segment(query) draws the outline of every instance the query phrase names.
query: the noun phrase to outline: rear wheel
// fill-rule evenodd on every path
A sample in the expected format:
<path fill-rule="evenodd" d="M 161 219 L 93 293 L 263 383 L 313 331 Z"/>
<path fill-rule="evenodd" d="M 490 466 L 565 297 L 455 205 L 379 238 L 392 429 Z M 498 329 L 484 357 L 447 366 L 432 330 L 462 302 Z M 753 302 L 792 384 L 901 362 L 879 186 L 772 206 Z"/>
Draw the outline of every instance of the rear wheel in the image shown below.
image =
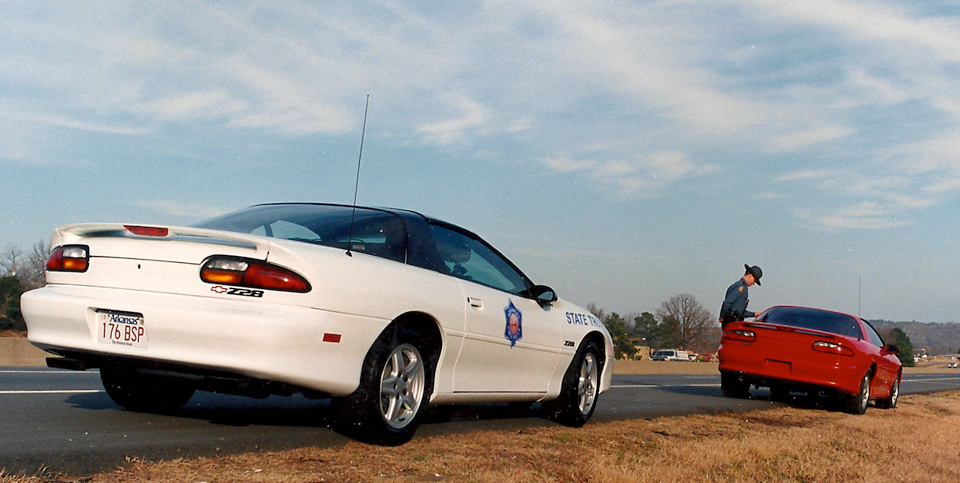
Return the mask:
<path fill-rule="evenodd" d="M 866 412 L 870 397 L 871 373 L 869 370 L 861 380 L 859 393 L 855 395 L 850 395 L 846 397 L 845 404 L 845 409 L 847 413 L 862 415 Z"/>
<path fill-rule="evenodd" d="M 195 389 L 174 384 L 159 378 L 147 376 L 134 372 L 104 366 L 100 371 L 101 380 L 107 394 L 116 403 L 130 410 L 144 412 L 169 412 L 180 408 L 194 395 Z"/>
<path fill-rule="evenodd" d="M 596 343 L 590 340 L 586 340 L 581 345 L 564 376 L 559 397 L 545 406 L 549 418 L 567 426 L 576 427 L 583 426 L 591 417 L 596 407 L 600 384 L 600 351 Z"/>
<path fill-rule="evenodd" d="M 892 409 L 896 408 L 899 396 L 901 376 L 899 373 L 891 387 L 889 397 L 876 400 L 876 406 L 885 409 Z"/>
<path fill-rule="evenodd" d="M 337 402 L 341 413 L 341 421 L 352 421 L 347 424 L 341 424 L 342 429 L 352 437 L 368 443 L 386 445 L 400 445 L 410 440 L 419 424 L 431 391 L 429 383 L 432 373 L 421 338 L 415 332 L 391 330 L 385 332 L 370 350 L 365 360 L 359 388 L 355 393 Z"/>

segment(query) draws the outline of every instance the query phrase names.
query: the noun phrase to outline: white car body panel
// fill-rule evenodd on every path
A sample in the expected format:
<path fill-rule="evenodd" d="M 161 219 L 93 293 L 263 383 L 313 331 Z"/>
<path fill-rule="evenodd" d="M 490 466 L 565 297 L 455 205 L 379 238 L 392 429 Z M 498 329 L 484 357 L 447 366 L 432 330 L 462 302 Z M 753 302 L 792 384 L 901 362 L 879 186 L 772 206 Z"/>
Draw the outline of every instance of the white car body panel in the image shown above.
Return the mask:
<path fill-rule="evenodd" d="M 614 353 L 610 336 L 600 322 L 583 309 L 560 299 L 544 307 L 535 301 L 441 273 L 361 253 L 277 238 L 194 228 L 170 227 L 166 238 L 130 235 L 121 224 L 89 224 L 60 227 L 51 236 L 51 247 L 81 243 L 89 247 L 90 265 L 85 273 L 47 272 L 48 286 L 23 294 L 20 308 L 29 325 L 28 338 L 36 346 L 62 354 L 87 353 L 171 362 L 289 384 L 335 396 L 345 396 L 357 389 L 364 358 L 379 335 L 390 323 L 407 314 L 422 314 L 437 323 L 444 341 L 435 370 L 432 400 L 437 403 L 546 400 L 559 395 L 562 379 L 579 345 L 590 331 L 602 333 L 604 358 L 599 392 L 610 389 Z M 198 278 L 201 264 L 212 254 L 259 259 L 294 270 L 313 286 L 307 294 L 265 290 L 257 297 L 232 296 Z M 147 337 L 144 348 L 99 341 L 98 310 L 142 314 Z M 505 310 L 511 302 L 522 314 L 522 338 L 511 343 L 503 332 L 508 329 Z"/>

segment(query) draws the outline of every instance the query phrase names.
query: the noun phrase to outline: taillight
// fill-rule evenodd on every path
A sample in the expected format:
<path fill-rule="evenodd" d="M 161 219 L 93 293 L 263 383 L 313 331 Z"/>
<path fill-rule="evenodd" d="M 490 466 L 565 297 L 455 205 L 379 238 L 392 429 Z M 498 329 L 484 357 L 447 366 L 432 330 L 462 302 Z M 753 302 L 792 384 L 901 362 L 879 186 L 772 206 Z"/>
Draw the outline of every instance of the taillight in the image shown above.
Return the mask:
<path fill-rule="evenodd" d="M 746 342 L 754 342 L 757 340 L 756 333 L 752 331 L 746 330 L 733 330 L 722 333 L 722 339 L 731 340 L 741 341 Z"/>
<path fill-rule="evenodd" d="M 89 250 L 87 246 L 79 245 L 65 245 L 54 248 L 45 265 L 46 270 L 51 271 L 76 272 L 85 272 L 89 265 Z"/>
<path fill-rule="evenodd" d="M 233 285 L 233 286 L 305 293 L 310 291 L 311 287 L 307 280 L 298 274 L 286 268 L 259 260 L 221 256 L 216 256 L 208 259 L 203 265 L 200 271 L 200 278 L 205 282 L 213 284 Z"/>
<path fill-rule="evenodd" d="M 157 227 L 134 225 L 123 225 L 127 230 L 135 235 L 153 237 L 166 237 L 169 232 L 168 228 L 162 227 Z"/>
<path fill-rule="evenodd" d="M 814 351 L 846 356 L 854 356 L 855 354 L 853 350 L 841 344 L 825 341 L 817 341 L 813 343 L 812 348 Z"/>
<path fill-rule="evenodd" d="M 52 272 L 86 272 L 90 264 L 90 249 L 83 245 L 64 245 L 53 249 L 47 261 L 46 269 Z"/>

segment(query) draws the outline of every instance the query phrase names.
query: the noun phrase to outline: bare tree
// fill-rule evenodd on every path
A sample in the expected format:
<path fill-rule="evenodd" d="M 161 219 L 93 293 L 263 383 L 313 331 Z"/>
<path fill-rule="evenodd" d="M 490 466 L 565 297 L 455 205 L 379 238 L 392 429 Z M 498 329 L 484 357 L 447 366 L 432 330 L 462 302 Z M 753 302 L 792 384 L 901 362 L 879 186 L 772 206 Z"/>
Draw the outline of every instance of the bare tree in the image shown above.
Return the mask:
<path fill-rule="evenodd" d="M 10 275 L 17 276 L 19 270 L 22 264 L 24 257 L 23 252 L 19 246 L 18 246 L 12 244 L 7 246 L 0 257 L 0 266 L 2 266 L 4 275 Z"/>
<path fill-rule="evenodd" d="M 599 308 L 595 302 L 591 302 L 587 304 L 586 308 L 591 314 L 595 316 L 602 321 L 606 318 L 606 312 L 601 308 Z"/>
<path fill-rule="evenodd" d="M 655 311 L 662 327 L 673 337 L 669 337 L 677 345 L 700 352 L 712 350 L 716 345 L 712 340 L 715 335 L 713 329 L 716 323 L 710 313 L 691 294 L 681 294 L 672 297 L 662 303 L 660 308 Z"/>
<path fill-rule="evenodd" d="M 41 287 L 45 285 L 45 267 L 49 254 L 49 248 L 47 243 L 41 240 L 34 244 L 31 252 L 27 258 L 18 275 L 21 281 L 24 291 L 30 290 Z"/>
<path fill-rule="evenodd" d="M 41 287 L 45 284 L 44 271 L 49 249 L 44 241 L 38 241 L 32 248 L 31 253 L 25 254 L 19 246 L 9 245 L 0 255 L 0 265 L 3 275 L 15 276 L 19 279 L 22 290 L 26 291 Z"/>

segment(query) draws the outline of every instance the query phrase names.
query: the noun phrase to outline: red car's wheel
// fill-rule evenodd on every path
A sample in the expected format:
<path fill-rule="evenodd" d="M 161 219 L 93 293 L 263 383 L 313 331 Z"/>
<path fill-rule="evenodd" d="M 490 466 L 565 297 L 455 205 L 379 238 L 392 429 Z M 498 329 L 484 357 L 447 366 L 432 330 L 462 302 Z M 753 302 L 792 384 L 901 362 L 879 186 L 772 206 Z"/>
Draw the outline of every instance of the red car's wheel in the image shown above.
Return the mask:
<path fill-rule="evenodd" d="M 891 387 L 889 397 L 876 400 L 876 406 L 885 409 L 895 409 L 899 398 L 901 374 L 898 375 Z"/>

